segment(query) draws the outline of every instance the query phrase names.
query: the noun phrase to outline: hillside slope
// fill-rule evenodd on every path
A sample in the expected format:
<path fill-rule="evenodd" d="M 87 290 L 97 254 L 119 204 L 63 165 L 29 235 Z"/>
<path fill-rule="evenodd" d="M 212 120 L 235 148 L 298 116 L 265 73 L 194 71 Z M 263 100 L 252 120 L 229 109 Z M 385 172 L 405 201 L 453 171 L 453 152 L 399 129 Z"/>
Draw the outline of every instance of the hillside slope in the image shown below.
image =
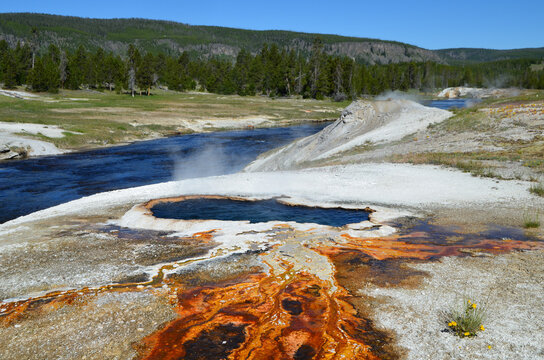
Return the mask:
<path fill-rule="evenodd" d="M 529 48 L 505 50 L 499 50 L 475 48 L 459 48 L 435 50 L 436 53 L 448 63 L 451 64 L 485 62 L 504 60 L 529 58 L 532 59 L 539 59 L 544 58 L 544 47 L 539 48 Z"/>
<path fill-rule="evenodd" d="M 346 55 L 363 62 L 372 63 L 383 63 L 417 61 L 441 61 L 440 57 L 432 51 L 399 42 L 362 38 L 274 30 L 266 31 L 259 31 L 210 26 L 196 26 L 166 21 L 139 19 L 94 19 L 30 13 L 0 13 L 0 39 L 5 39 L 13 46 L 19 41 L 30 41 L 33 27 L 38 29 L 38 41 L 42 50 L 52 43 L 62 48 L 73 50 L 81 45 L 93 50 L 99 47 L 121 54 L 125 54 L 129 44 L 134 43 L 148 51 L 175 54 L 187 51 L 198 54 L 235 56 L 242 47 L 256 53 L 266 43 L 274 43 L 282 47 L 286 47 L 309 54 L 314 39 L 318 37 L 322 40 L 326 53 Z"/>
<path fill-rule="evenodd" d="M 197 55 L 234 57 L 242 47 L 256 53 L 266 43 L 272 43 L 308 54 L 316 37 L 322 40 L 326 52 L 330 54 L 345 55 L 364 63 L 375 64 L 382 64 L 415 61 L 430 61 L 453 64 L 523 58 L 544 59 L 544 48 L 501 50 L 460 48 L 456 49 L 429 50 L 400 42 L 325 34 L 318 34 L 276 30 L 260 31 L 211 26 L 198 26 L 168 21 L 141 19 L 96 19 L 32 13 L 0 13 L 0 40 L 4 39 L 13 46 L 19 41 L 31 41 L 33 27 L 38 30 L 38 41 L 41 51 L 53 44 L 65 49 L 73 50 L 82 45 L 92 50 L 100 47 L 118 54 L 126 54 L 129 43 L 134 43 L 142 49 L 153 52 L 163 52 L 174 55 L 186 51 Z"/>

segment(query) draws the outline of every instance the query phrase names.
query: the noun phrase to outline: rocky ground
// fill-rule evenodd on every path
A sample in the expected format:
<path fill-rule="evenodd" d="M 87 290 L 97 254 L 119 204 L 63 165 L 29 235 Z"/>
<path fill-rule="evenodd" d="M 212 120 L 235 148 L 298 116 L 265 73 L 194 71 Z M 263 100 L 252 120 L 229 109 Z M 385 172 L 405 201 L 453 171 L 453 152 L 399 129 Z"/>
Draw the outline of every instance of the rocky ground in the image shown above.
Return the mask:
<path fill-rule="evenodd" d="M 426 118 L 427 110 L 413 104 L 375 107 L 372 129 L 355 118 L 339 137 L 313 137 L 325 143 L 306 141 L 296 151 L 316 155 L 311 151 L 321 144 L 326 151 L 351 142 L 356 146 L 320 159 L 309 157 L 297 164 L 277 161 L 282 153 L 276 153 L 273 163 L 298 169 L 252 172 L 171 182 L 98 194 L 25 216 L 0 225 L 0 337 L 0 357 L 8 359 L 33 358 L 129 359 L 133 358 L 238 359 L 286 358 L 303 359 L 334 358 L 380 359 L 543 358 L 542 271 L 544 267 L 543 227 L 524 229 L 527 216 L 538 217 L 544 198 L 529 191 L 540 168 L 519 162 L 518 167 L 528 169 L 527 176 L 507 181 L 504 176 L 474 176 L 446 162 L 454 151 L 442 154 L 441 163 L 429 166 L 427 152 L 439 151 L 449 143 L 460 151 L 497 151 L 503 156 L 479 161 L 514 162 L 506 156 L 515 149 L 524 162 L 539 154 L 540 103 L 522 104 L 509 111 L 511 104 L 486 104 L 468 113 L 451 114 L 433 110 L 433 122 Z M 241 221 L 155 219 L 150 209 L 158 201 L 185 201 L 190 195 L 251 199 L 278 198 L 291 205 L 372 209 L 369 221 L 338 227 L 275 221 L 253 224 Z M 462 339 L 449 332 L 442 316 L 463 295 L 487 306 L 486 330 L 471 338 Z M 405 115 L 419 125 L 394 139 L 385 138 L 368 145 L 368 133 L 380 134 Z M 516 124 L 514 133 L 528 136 L 526 141 L 507 143 L 485 140 L 495 133 L 502 139 Z M 412 164 L 389 162 L 402 159 L 410 148 Z M 471 140 L 460 144 L 460 137 L 472 134 Z M 331 126 L 341 127 L 345 118 Z M 367 136 L 363 142 L 356 141 L 359 136 Z"/>
<path fill-rule="evenodd" d="M 473 257 L 447 257 L 438 262 L 410 265 L 411 269 L 426 273 L 421 285 L 414 289 L 371 287 L 364 289 L 360 293 L 373 297 L 376 304 L 375 315 L 376 322 L 383 328 L 392 329 L 398 334 L 398 346 L 402 347 L 403 358 L 410 359 L 540 359 L 544 358 L 544 309 L 542 305 L 544 298 L 544 251 L 533 251 L 494 256 L 483 254 Z M 485 331 L 479 333 L 477 337 L 461 339 L 444 330 L 448 328 L 443 318 L 443 313 L 468 297 L 486 308 Z"/>
<path fill-rule="evenodd" d="M 458 111 L 450 117 L 439 115 L 439 109 L 435 113 L 417 108 L 417 104 L 405 101 L 406 105 L 394 110 L 379 110 L 356 118 L 365 120 L 353 121 L 353 116 L 369 106 L 365 100 L 352 104 L 334 125 L 320 133 L 266 154 L 247 167 L 246 171 L 255 171 L 279 169 L 292 169 L 314 166 L 390 161 L 405 163 L 446 165 L 481 176 L 486 176 L 499 179 L 521 179 L 535 182 L 544 181 L 544 136 L 544 102 L 535 95 L 528 100 L 484 102 L 472 108 Z M 418 114 L 410 125 L 402 122 L 401 136 L 384 136 L 384 132 L 393 125 L 395 116 L 406 118 L 405 112 L 411 106 L 410 112 Z M 418 123 L 417 116 L 424 117 L 426 121 Z M 321 140 L 326 133 L 327 141 Z M 375 130 L 376 123 L 382 126 Z M 334 132 L 332 136 L 325 132 Z"/>
<path fill-rule="evenodd" d="M 269 171 L 302 168 L 321 163 L 330 158 L 341 156 L 353 149 L 363 149 L 373 144 L 388 144 L 393 141 L 397 141 L 429 126 L 443 121 L 452 116 L 450 112 L 443 110 L 424 106 L 409 100 L 384 100 L 370 101 L 360 100 L 354 102 L 345 109 L 338 120 L 330 126 L 316 134 L 299 140 L 282 148 L 273 150 L 258 159 L 246 167 L 246 171 Z"/>

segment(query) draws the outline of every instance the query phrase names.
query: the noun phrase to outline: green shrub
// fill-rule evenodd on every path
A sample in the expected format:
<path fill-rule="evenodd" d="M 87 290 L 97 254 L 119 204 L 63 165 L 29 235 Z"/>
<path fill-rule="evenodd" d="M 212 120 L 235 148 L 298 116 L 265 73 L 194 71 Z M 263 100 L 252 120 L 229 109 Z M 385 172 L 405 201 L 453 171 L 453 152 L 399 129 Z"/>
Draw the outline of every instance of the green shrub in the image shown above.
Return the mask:
<path fill-rule="evenodd" d="M 485 330 L 483 323 L 486 313 L 485 307 L 474 302 L 469 299 L 465 299 L 454 307 L 447 313 L 447 317 L 446 319 L 448 327 L 451 331 L 461 338 L 477 336 L 477 333 Z"/>
<path fill-rule="evenodd" d="M 544 185 L 540 184 L 535 184 L 530 187 L 529 191 L 534 194 L 538 196 L 544 197 Z"/>
<path fill-rule="evenodd" d="M 523 216 L 524 222 L 524 227 L 527 228 L 536 228 L 540 227 L 540 214 L 538 211 L 535 213 L 530 213 L 526 211 Z"/>

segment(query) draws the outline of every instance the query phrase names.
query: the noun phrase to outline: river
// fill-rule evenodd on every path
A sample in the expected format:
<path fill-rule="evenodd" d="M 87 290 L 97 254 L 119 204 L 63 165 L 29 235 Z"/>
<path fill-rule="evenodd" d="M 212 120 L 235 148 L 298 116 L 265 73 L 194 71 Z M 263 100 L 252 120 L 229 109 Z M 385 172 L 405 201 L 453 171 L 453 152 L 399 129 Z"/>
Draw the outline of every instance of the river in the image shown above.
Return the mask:
<path fill-rule="evenodd" d="M 241 170 L 261 153 L 286 144 L 297 138 L 315 134 L 329 123 L 314 123 L 295 126 L 185 135 L 138 142 L 128 145 L 104 148 L 95 150 L 0 163 L 0 223 L 8 220 L 75 199 L 101 192 L 162 182 L 178 179 L 226 174 L 233 173 Z"/>
<path fill-rule="evenodd" d="M 328 123 L 313 123 L 287 127 L 269 128 L 186 135 L 139 142 L 127 145 L 104 148 L 95 150 L 0 163 L 0 223 L 43 209 L 96 193 L 180 179 L 226 174 L 239 171 L 256 158 L 259 154 L 288 143 L 295 139 L 313 134 L 325 127 Z M 428 102 L 426 105 L 440 108 L 461 107 L 465 105 L 463 99 Z"/>

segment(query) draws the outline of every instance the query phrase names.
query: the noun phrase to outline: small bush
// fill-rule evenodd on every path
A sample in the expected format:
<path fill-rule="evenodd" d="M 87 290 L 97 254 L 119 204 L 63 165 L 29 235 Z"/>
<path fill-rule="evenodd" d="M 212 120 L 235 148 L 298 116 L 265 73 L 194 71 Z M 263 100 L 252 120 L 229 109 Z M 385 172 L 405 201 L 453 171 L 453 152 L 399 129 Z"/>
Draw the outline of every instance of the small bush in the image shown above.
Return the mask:
<path fill-rule="evenodd" d="M 536 228 L 540 227 L 540 214 L 538 211 L 535 213 L 524 212 L 524 227 L 527 228 Z"/>
<path fill-rule="evenodd" d="M 483 323 L 486 311 L 484 307 L 468 299 L 466 299 L 448 312 L 446 320 L 449 329 L 458 336 L 462 338 L 477 336 L 477 333 L 485 330 Z"/>
<path fill-rule="evenodd" d="M 544 185 L 540 184 L 535 184 L 530 187 L 529 191 L 534 194 L 538 196 L 544 197 Z"/>
<path fill-rule="evenodd" d="M 536 228 L 540 227 L 540 222 L 538 221 L 527 221 L 524 223 L 524 227 L 527 228 Z"/>

